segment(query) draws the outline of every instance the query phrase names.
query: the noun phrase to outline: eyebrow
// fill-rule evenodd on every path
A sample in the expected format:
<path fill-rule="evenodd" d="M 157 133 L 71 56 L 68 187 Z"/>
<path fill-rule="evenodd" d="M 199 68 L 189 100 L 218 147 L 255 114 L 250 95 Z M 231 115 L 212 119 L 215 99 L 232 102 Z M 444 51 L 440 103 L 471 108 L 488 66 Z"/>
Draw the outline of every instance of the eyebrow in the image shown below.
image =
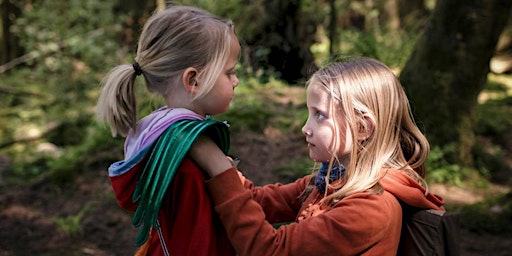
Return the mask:
<path fill-rule="evenodd" d="M 237 62 L 231 67 L 230 67 L 227 69 L 228 71 L 233 70 L 235 69 L 237 64 L 239 63 Z"/>

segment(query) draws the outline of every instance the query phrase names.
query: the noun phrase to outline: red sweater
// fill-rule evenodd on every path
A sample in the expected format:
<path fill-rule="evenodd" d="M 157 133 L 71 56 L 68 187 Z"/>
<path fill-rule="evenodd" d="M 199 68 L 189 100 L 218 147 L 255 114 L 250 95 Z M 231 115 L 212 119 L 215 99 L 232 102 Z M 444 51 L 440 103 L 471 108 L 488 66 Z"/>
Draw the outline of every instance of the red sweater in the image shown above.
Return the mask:
<path fill-rule="evenodd" d="M 426 208 L 442 209 L 442 199 L 432 194 L 424 197 L 424 189 L 402 172 L 391 169 L 381 183 L 386 188 L 381 195 L 358 193 L 345 197 L 329 209 L 320 209 L 319 202 L 322 196 L 316 189 L 303 201 L 298 199 L 312 176 L 306 176 L 293 183 L 284 185 L 278 184 L 255 188 L 250 181 L 245 181 L 245 189 L 234 167 L 215 177 L 207 183 L 217 211 L 225 227 L 231 242 L 239 255 L 323 255 L 396 255 L 400 237 L 402 218 L 402 209 L 396 197 L 408 203 Z M 294 222 L 275 229 L 270 223 L 289 222 Z"/>
<path fill-rule="evenodd" d="M 166 246 L 171 255 L 216 256 L 226 256 L 235 255 L 234 249 L 230 244 L 225 231 L 218 217 L 215 213 L 210 199 L 206 191 L 204 183 L 205 178 L 199 168 L 190 159 L 185 158 L 178 170 L 169 187 L 168 194 L 164 197 L 158 218 Z M 112 185 L 119 205 L 126 210 L 135 211 L 137 205 L 132 203 L 132 195 L 141 172 L 146 161 L 144 160 L 122 175 L 111 177 Z M 152 229 L 149 241 L 149 249 L 147 255 L 157 256 L 164 255 L 157 231 Z"/>

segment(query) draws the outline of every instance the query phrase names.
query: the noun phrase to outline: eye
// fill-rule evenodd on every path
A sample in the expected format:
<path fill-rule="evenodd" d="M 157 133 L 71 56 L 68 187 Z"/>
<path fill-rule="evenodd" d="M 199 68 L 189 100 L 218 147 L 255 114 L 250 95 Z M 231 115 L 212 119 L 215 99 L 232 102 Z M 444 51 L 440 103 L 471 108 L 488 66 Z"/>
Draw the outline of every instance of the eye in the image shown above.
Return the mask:
<path fill-rule="evenodd" d="M 325 115 L 322 113 L 318 111 L 315 113 L 315 119 L 320 120 L 325 119 Z"/>
<path fill-rule="evenodd" d="M 232 71 L 228 71 L 226 74 L 227 76 L 231 78 L 232 76 L 236 76 L 236 74 L 234 70 L 230 70 Z"/>

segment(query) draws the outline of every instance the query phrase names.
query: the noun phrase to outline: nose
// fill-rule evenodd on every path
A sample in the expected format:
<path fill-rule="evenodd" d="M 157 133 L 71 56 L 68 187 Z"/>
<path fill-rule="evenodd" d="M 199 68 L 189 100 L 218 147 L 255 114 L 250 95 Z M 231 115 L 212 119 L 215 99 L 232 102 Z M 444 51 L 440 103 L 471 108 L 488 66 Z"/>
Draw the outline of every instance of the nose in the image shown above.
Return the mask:
<path fill-rule="evenodd" d="M 234 79 L 233 84 L 233 88 L 236 88 L 239 84 L 239 80 L 237 76 L 235 76 Z"/>
<path fill-rule="evenodd" d="M 308 128 L 307 121 L 302 128 L 302 133 L 307 137 L 311 136 L 311 130 Z"/>

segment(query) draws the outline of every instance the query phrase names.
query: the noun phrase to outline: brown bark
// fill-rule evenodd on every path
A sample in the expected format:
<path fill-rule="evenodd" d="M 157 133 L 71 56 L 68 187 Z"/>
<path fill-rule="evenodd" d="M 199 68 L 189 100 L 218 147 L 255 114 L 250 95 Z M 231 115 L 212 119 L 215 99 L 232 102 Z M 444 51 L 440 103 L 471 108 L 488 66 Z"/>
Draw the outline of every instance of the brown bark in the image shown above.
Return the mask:
<path fill-rule="evenodd" d="M 310 15 L 305 15 L 301 5 L 301 1 L 295 0 L 284 0 L 280 1 L 268 0 L 262 0 L 262 9 L 254 9 L 259 15 L 258 27 L 254 27 L 245 37 L 245 41 L 250 52 L 250 60 L 253 70 L 272 70 L 277 77 L 289 83 L 295 83 L 309 75 L 310 71 L 315 69 L 314 58 L 310 50 L 310 48 L 315 39 L 316 23 L 317 18 Z"/>
<path fill-rule="evenodd" d="M 329 21 L 328 28 L 329 48 L 329 56 L 334 57 L 335 53 L 335 48 L 338 42 L 337 37 L 337 14 L 338 11 L 336 7 L 336 1 L 334 0 L 330 0 L 328 1 L 329 7 Z"/>
<path fill-rule="evenodd" d="M 156 9 L 163 8 L 159 2 L 162 0 L 149 1 L 151 0 L 122 0 L 118 2 L 115 11 L 121 15 L 126 15 L 126 18 L 123 23 L 123 31 L 121 41 L 121 46 L 130 50 L 135 50 L 136 46 L 135 46 L 141 31 L 144 23 L 151 15 Z"/>
<path fill-rule="evenodd" d="M 18 39 L 15 35 L 10 32 L 10 28 L 15 20 L 21 13 L 19 8 L 13 4 L 13 1 L 5 1 L 0 1 L 0 65 L 6 63 L 22 54 L 22 52 L 18 45 Z"/>
<path fill-rule="evenodd" d="M 499 37 L 506 23 L 512 8 L 512 1 L 508 0 L 438 0 L 433 14 L 416 46 L 414 51 L 402 72 L 400 78 L 408 93 L 415 116 L 424 129 L 431 143 L 440 146 L 455 145 L 457 150 L 458 154 L 453 156 L 452 162 L 464 164 L 468 166 L 472 165 L 471 149 L 474 142 L 474 136 L 473 129 L 478 95 L 484 88 L 489 70 L 489 62 L 494 52 Z"/>

